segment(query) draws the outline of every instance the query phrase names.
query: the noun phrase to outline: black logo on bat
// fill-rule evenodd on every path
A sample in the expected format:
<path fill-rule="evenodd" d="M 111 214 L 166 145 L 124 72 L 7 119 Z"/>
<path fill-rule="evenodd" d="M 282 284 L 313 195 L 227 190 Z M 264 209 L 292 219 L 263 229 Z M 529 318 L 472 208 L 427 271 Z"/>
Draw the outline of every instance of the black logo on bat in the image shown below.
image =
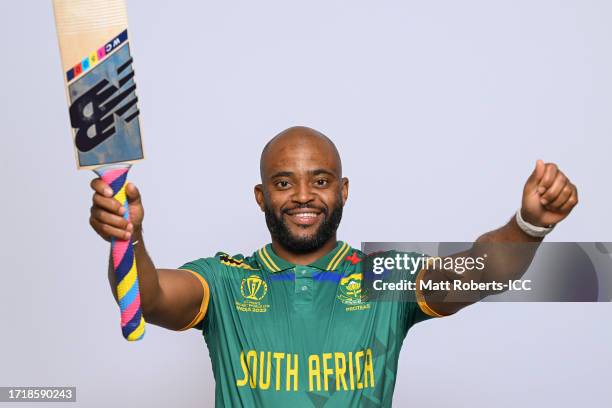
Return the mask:
<path fill-rule="evenodd" d="M 117 69 L 119 79 L 118 84 L 113 84 L 106 79 L 102 80 L 73 102 L 70 108 L 70 118 L 72 127 L 76 129 L 75 143 L 78 150 L 82 152 L 88 152 L 116 133 L 115 122 L 115 115 L 129 123 L 140 114 L 138 109 L 124 117 L 131 108 L 135 106 L 138 100 L 135 94 L 136 85 L 134 83 L 125 90 L 121 90 L 134 76 L 133 69 L 121 77 L 124 72 L 131 66 L 133 59 L 131 58 Z M 117 110 L 117 106 L 125 100 L 129 100 Z"/>

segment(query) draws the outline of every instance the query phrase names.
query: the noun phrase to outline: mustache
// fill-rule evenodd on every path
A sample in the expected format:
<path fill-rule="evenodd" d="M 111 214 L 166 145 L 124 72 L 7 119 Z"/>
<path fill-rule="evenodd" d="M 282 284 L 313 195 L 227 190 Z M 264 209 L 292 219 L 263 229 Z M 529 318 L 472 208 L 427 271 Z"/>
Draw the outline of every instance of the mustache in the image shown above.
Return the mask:
<path fill-rule="evenodd" d="M 322 213 L 326 215 L 328 214 L 328 208 L 326 207 L 322 207 L 314 206 L 310 204 L 301 204 L 303 205 L 293 206 L 295 207 L 281 209 L 281 213 L 286 214 L 290 211 L 308 209 L 320 211 Z"/>

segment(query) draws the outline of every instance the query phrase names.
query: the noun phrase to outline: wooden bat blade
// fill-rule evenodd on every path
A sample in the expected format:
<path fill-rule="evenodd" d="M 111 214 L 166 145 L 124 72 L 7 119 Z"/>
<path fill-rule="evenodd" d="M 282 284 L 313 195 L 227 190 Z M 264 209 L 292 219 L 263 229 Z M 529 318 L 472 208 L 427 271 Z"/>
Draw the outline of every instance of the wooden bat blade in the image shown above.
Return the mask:
<path fill-rule="evenodd" d="M 88 169 L 108 164 L 137 161 L 144 158 L 132 56 L 128 33 L 127 14 L 124 0 L 53 0 L 65 84 L 68 98 L 70 119 L 78 167 Z"/>

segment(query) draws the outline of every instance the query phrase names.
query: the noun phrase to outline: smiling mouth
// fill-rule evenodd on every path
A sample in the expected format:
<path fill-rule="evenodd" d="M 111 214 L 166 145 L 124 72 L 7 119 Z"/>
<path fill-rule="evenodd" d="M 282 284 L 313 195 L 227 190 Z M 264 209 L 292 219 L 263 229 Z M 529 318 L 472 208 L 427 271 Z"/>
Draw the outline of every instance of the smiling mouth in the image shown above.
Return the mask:
<path fill-rule="evenodd" d="M 307 226 L 315 224 L 318 221 L 322 214 L 322 212 L 309 209 L 302 209 L 298 210 L 293 210 L 285 213 L 292 221 L 294 223 L 301 226 Z"/>

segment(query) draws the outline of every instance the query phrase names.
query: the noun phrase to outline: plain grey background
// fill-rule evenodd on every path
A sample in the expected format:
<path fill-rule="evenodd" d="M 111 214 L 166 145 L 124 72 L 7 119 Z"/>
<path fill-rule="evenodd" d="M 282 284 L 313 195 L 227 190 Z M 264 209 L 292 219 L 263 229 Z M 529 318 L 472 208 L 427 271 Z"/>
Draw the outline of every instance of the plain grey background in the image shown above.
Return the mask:
<path fill-rule="evenodd" d="M 358 247 L 361 241 L 467 241 L 506 222 L 519 205 L 523 183 L 538 158 L 558 163 L 579 188 L 581 203 L 549 238 L 558 241 L 610 241 L 610 161 L 612 121 L 612 3 L 605 1 L 333 1 L 236 1 L 230 2 L 129 0 L 128 7 L 147 160 L 135 167 L 130 176 L 143 193 L 147 246 L 158 267 L 177 267 L 185 261 L 223 251 L 248 254 L 268 241 L 268 231 L 253 198 L 252 187 L 258 180 L 258 157 L 265 142 L 280 130 L 299 123 L 313 127 L 334 138 L 352 184 L 339 237 Z M 120 336 L 118 311 L 106 282 L 107 245 L 88 228 L 91 172 L 76 172 L 51 4 L 48 0 L 0 2 L 2 47 L 1 154 L 3 170 L 0 307 L 0 385 L 77 385 L 79 402 L 69 406 L 212 407 L 214 384 L 207 351 L 199 332 L 175 333 L 149 325 L 144 341 L 130 345 Z M 453 317 L 413 326 L 404 344 L 395 396 L 395 406 L 558 407 L 611 406 L 612 325 L 610 304 L 475 304 Z"/>

